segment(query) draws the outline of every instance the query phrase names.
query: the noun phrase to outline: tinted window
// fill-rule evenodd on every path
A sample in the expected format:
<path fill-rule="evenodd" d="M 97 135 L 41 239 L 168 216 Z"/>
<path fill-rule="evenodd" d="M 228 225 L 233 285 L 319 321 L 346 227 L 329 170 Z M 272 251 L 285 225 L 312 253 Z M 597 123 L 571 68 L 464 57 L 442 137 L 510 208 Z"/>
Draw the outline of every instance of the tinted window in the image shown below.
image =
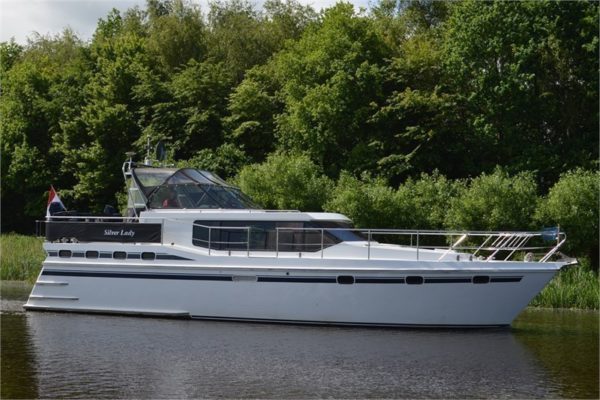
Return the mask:
<path fill-rule="evenodd" d="M 278 248 L 281 252 L 315 252 L 344 241 L 366 240 L 358 232 L 344 231 L 340 229 L 352 229 L 350 224 L 327 221 L 292 222 L 272 221 L 195 221 L 193 232 L 193 245 L 208 248 L 210 243 L 210 248 L 216 250 L 244 250 L 249 249 L 253 251 L 274 251 Z"/>

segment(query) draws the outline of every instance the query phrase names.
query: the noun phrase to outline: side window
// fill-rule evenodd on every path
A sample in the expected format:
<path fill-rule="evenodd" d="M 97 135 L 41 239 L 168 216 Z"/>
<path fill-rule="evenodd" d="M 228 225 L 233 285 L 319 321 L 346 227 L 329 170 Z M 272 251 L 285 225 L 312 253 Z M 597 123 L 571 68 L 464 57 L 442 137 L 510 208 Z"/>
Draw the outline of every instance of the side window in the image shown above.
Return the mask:
<path fill-rule="evenodd" d="M 196 246 L 208 248 L 210 240 L 212 249 L 218 249 L 215 247 L 215 243 L 220 241 L 220 229 L 209 229 L 209 227 L 214 226 L 219 226 L 219 221 L 206 221 L 198 220 L 194 222 L 192 239 L 192 243 Z"/>
<path fill-rule="evenodd" d="M 231 227 L 228 229 L 220 229 L 220 242 L 217 247 L 222 250 L 246 250 L 248 247 L 247 240 L 248 242 L 248 231 L 244 228 L 248 226 L 248 222 L 234 221 L 221 221 L 221 227 Z"/>
<path fill-rule="evenodd" d="M 331 228 L 348 228 L 329 221 L 291 222 L 259 221 L 205 221 L 199 220 L 194 222 L 193 233 L 193 245 L 208 248 L 210 241 L 210 248 L 214 250 L 234 250 L 242 251 L 248 249 L 248 232 L 245 228 L 250 226 L 249 247 L 251 251 L 273 251 L 277 249 L 282 252 L 316 252 L 321 250 L 321 246 L 325 248 L 346 240 L 357 240 L 352 232 L 347 232 L 331 230 Z M 348 239 L 343 237 L 349 235 Z M 276 233 L 279 227 L 279 234 Z"/>
<path fill-rule="evenodd" d="M 279 251 L 304 251 L 302 244 L 304 243 L 303 237 L 304 233 L 303 234 L 304 222 L 277 222 L 277 226 L 279 229 L 279 235 L 278 239 L 279 245 Z"/>
<path fill-rule="evenodd" d="M 276 235 L 275 222 L 267 221 L 262 221 L 258 222 L 252 222 L 250 246 L 251 250 L 260 251 L 275 251 L 276 247 Z"/>

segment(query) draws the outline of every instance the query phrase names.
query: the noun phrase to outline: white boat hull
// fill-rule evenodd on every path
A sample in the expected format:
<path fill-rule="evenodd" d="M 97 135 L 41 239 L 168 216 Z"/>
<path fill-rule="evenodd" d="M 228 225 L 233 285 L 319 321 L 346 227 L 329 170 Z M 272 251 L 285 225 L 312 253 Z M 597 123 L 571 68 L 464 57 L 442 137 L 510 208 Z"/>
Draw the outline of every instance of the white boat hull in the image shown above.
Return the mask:
<path fill-rule="evenodd" d="M 466 270 L 463 263 L 408 263 L 397 263 L 396 268 L 354 267 L 345 269 L 335 265 L 325 269 L 294 267 L 290 262 L 287 268 L 278 267 L 273 259 L 263 259 L 264 266 L 257 268 L 246 266 L 217 267 L 209 266 L 160 266 L 137 263 L 111 263 L 85 264 L 47 260 L 25 307 L 31 310 L 43 310 L 152 315 L 223 320 L 236 320 L 345 325 L 406 326 L 507 326 L 529 302 L 548 282 L 559 268 L 559 264 L 547 263 L 536 269 L 503 268 L 493 263 L 471 263 Z M 489 276 L 489 282 L 473 283 L 473 279 L 485 281 Z M 410 264 L 423 267 L 412 269 Z"/>

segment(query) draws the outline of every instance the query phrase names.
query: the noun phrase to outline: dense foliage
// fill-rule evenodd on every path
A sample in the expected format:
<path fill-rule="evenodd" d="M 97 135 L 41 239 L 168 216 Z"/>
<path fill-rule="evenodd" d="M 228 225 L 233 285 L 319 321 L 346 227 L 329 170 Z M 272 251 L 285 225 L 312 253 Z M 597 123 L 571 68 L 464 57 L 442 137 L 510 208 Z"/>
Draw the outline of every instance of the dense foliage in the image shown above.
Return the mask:
<path fill-rule="evenodd" d="M 148 136 L 153 144 L 163 138 L 169 145 L 169 158 L 178 164 L 207 168 L 234 180 L 266 207 L 337 210 L 349 214 L 361 226 L 418 228 L 523 229 L 558 223 L 569 232 L 572 252 L 592 256 L 598 252 L 598 173 L 598 158 L 599 104 L 598 3 L 585 1 L 459 2 L 383 0 L 362 12 L 343 2 L 319 13 L 292 0 L 268 0 L 260 11 L 244 0 L 213 1 L 205 11 L 187 0 L 148 0 L 146 7 L 111 12 L 99 21 L 93 38 L 85 43 L 68 30 L 56 37 L 32 36 L 25 46 L 12 41 L 0 43 L 0 113 L 3 231 L 31 232 L 34 219 L 42 216 L 49 183 L 55 184 L 68 207 L 100 211 L 106 203 L 115 205 L 122 188 L 120 169 L 126 151 L 135 150 L 142 156 Z"/>

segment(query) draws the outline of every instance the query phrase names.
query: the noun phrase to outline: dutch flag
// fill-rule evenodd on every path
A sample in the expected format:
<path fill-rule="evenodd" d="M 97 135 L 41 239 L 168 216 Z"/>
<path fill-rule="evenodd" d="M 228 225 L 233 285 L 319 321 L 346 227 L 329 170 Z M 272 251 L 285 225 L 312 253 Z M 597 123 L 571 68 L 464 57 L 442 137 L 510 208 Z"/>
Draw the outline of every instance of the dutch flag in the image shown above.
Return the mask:
<path fill-rule="evenodd" d="M 46 217 L 49 217 L 54 214 L 61 211 L 66 211 L 66 209 L 52 185 L 50 187 L 48 202 L 47 205 L 47 210 Z"/>

